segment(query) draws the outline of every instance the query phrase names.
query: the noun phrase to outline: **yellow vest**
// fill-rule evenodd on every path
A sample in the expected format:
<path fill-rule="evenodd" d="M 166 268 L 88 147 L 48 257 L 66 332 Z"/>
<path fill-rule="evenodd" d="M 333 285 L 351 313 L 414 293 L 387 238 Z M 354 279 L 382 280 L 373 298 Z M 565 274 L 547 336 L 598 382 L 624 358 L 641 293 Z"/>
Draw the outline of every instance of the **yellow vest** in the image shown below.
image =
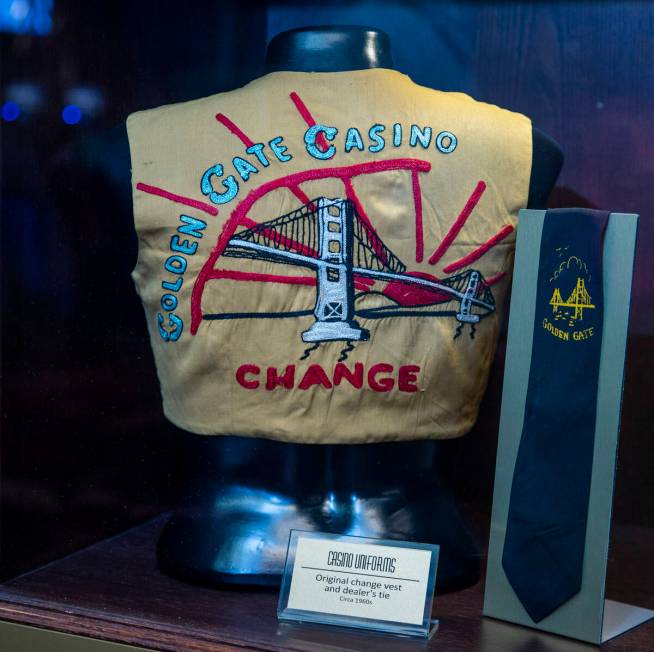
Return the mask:
<path fill-rule="evenodd" d="M 509 287 L 518 210 L 526 205 L 531 168 L 531 125 L 527 117 L 457 94 L 422 88 L 400 73 L 385 68 L 335 73 L 273 72 L 235 91 L 130 115 L 127 124 L 131 151 L 135 223 L 139 241 L 139 257 L 133 276 L 145 310 L 167 417 L 179 427 L 200 434 L 253 436 L 303 443 L 357 443 L 455 437 L 465 434 L 475 422 L 496 345 L 505 293 Z"/>

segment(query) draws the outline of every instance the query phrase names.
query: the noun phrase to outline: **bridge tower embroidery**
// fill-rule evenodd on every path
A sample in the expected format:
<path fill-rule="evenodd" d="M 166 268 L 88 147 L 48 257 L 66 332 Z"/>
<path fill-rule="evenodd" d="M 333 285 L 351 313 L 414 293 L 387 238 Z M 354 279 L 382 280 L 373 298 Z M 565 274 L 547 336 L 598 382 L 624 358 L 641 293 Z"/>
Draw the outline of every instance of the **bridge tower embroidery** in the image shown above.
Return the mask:
<path fill-rule="evenodd" d="M 354 320 L 353 245 L 353 207 L 351 202 L 342 199 L 334 200 L 319 198 L 316 202 L 316 214 L 319 232 L 319 256 L 323 264 L 317 265 L 317 295 L 314 313 L 316 320 L 310 328 L 302 333 L 302 341 L 307 342 L 317 342 L 335 340 L 368 340 L 369 332 L 358 325 Z"/>
<path fill-rule="evenodd" d="M 236 233 L 229 240 L 221 255 L 228 257 L 257 259 L 312 268 L 316 274 L 316 298 L 313 314 L 315 322 L 301 334 L 302 341 L 309 343 L 368 340 L 370 333 L 355 321 L 356 314 L 368 318 L 380 318 L 390 316 L 454 316 L 459 323 L 455 337 L 459 336 L 462 326 L 469 323 L 473 329 L 480 319 L 495 310 L 493 295 L 479 271 L 472 270 L 437 281 L 406 273 L 406 265 L 384 244 L 375 231 L 361 219 L 353 202 L 348 199 L 321 197 L 308 202 L 299 209 Z M 405 307 L 397 305 L 355 311 L 355 278 L 365 278 L 413 285 L 432 291 L 437 299 L 430 303 L 458 302 L 458 310 L 444 310 L 435 313 L 421 310 L 427 305 Z M 236 315 L 205 315 L 204 319 L 240 317 Z"/>
<path fill-rule="evenodd" d="M 590 295 L 586 288 L 584 279 L 578 276 L 575 288 L 566 301 L 563 301 L 559 288 L 555 288 L 549 303 L 552 306 L 554 314 L 558 312 L 559 308 L 567 308 L 574 309 L 574 313 L 570 318 L 571 322 L 579 319 L 583 319 L 583 311 L 586 309 L 594 309 L 595 305 L 592 304 L 592 300 Z"/>

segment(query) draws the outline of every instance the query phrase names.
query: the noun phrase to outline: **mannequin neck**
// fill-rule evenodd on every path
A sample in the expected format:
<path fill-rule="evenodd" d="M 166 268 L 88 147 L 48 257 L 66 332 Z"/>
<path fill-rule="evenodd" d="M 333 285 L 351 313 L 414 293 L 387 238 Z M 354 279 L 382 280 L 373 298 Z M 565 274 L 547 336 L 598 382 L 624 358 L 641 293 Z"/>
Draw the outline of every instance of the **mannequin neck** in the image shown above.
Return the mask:
<path fill-rule="evenodd" d="M 389 36 L 384 32 L 376 29 L 360 26 L 318 26 L 285 31 L 275 36 L 269 43 L 266 54 L 265 73 L 277 71 L 319 72 L 332 72 L 373 68 L 393 68 Z"/>

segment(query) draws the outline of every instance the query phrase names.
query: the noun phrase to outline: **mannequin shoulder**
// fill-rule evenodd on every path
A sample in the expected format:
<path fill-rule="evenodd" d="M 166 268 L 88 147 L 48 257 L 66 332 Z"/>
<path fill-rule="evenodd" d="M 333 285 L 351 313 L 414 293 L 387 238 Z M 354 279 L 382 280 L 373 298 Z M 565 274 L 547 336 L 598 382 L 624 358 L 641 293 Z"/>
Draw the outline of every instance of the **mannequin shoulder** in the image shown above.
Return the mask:
<path fill-rule="evenodd" d="M 539 209 L 544 207 L 560 173 L 564 162 L 564 155 L 561 147 L 553 138 L 532 125 L 532 163 L 528 203 L 528 208 Z"/>

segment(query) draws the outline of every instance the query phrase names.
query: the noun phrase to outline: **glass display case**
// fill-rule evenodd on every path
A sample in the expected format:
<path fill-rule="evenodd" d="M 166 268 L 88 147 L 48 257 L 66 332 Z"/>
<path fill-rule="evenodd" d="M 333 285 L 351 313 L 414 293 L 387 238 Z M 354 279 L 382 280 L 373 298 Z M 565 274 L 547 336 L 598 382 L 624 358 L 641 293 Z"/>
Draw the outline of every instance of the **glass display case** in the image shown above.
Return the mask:
<path fill-rule="evenodd" d="M 218 649 L 313 650 L 330 644 L 342 649 L 387 649 L 384 637 L 277 624 L 275 580 L 267 567 L 240 579 L 206 572 L 219 559 L 180 544 L 180 534 L 202 538 L 205 552 L 225 532 L 185 518 L 194 499 L 255 503 L 277 496 L 273 516 L 284 513 L 290 528 L 308 513 L 326 529 L 338 529 L 338 504 L 360 490 L 359 507 L 375 511 L 369 488 L 386 501 L 378 513 L 408 515 L 415 538 L 451 538 L 460 555 L 446 555 L 433 610 L 442 627 L 427 647 L 457 650 L 562 649 L 560 640 L 482 618 L 483 570 L 488 536 L 501 395 L 505 339 L 501 333 L 476 426 L 465 436 L 447 441 L 354 446 L 348 455 L 338 444 L 286 448 L 279 442 L 228 436 L 217 447 L 210 437 L 188 434 L 165 419 L 144 313 L 130 276 L 138 257 L 133 217 L 130 152 L 124 123 L 131 113 L 236 89 L 265 73 L 267 43 L 283 31 L 313 25 L 366 25 L 389 35 L 393 67 L 421 86 L 464 94 L 527 115 L 536 129 L 560 146 L 565 162 L 549 198 L 537 197 L 538 205 L 597 208 L 641 215 L 634 281 L 607 597 L 654 609 L 654 445 L 650 436 L 651 404 L 648 393 L 654 349 L 651 320 L 654 229 L 650 221 L 654 200 L 649 190 L 654 167 L 654 7 L 646 3 L 354 2 L 173 2 L 147 3 L 10 0 L 0 3 L 2 216 L 2 420 L 0 496 L 0 649 L 109 649 L 114 642 L 154 650 Z M 395 468 L 398 476 L 414 478 L 419 509 L 403 511 L 387 496 L 398 487 L 375 473 L 375 468 Z M 606 645 L 611 650 L 654 648 L 654 625 L 650 623 Z M 289 517 L 284 501 L 294 490 L 309 507 Z M 413 648 L 419 643 L 397 639 L 393 649 Z"/>

